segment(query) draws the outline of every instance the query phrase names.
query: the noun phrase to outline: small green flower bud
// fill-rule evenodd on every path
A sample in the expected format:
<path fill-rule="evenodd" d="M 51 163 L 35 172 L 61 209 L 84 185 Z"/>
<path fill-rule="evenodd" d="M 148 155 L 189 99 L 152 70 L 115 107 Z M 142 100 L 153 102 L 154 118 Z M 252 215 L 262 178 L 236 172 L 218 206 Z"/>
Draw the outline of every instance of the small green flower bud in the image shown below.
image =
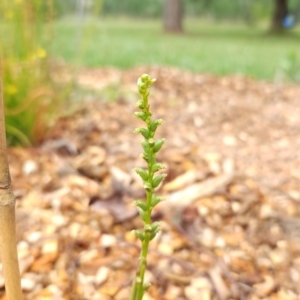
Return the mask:
<path fill-rule="evenodd" d="M 142 158 L 148 163 L 149 157 L 147 153 L 143 153 L 139 156 Z"/>
<path fill-rule="evenodd" d="M 153 122 L 152 123 L 150 126 L 150 130 L 153 132 L 155 132 L 158 126 L 162 124 L 164 121 L 161 119 L 157 119 L 159 120 L 156 120 Z"/>
<path fill-rule="evenodd" d="M 145 138 L 146 139 L 150 138 L 149 137 L 149 133 L 148 130 L 144 128 L 140 128 L 139 134 L 140 132 Z"/>
<path fill-rule="evenodd" d="M 146 222 L 146 220 L 147 216 L 145 211 L 139 207 L 137 208 L 140 216 L 143 221 Z"/>
<path fill-rule="evenodd" d="M 149 146 L 152 147 L 155 143 L 154 139 L 152 138 L 151 137 L 148 141 Z"/>
<path fill-rule="evenodd" d="M 147 205 L 144 201 L 140 200 L 136 200 L 138 201 L 134 201 L 133 204 L 145 211 L 149 208 L 148 207 Z"/>
<path fill-rule="evenodd" d="M 143 108 L 144 110 L 145 105 L 143 100 L 139 100 L 138 102 L 137 100 L 136 106 L 142 110 Z"/>
<path fill-rule="evenodd" d="M 144 74 L 138 79 L 137 84 L 140 94 L 144 94 L 147 90 L 156 80 L 157 79 L 152 79 L 148 74 Z"/>
<path fill-rule="evenodd" d="M 143 148 L 146 153 L 148 154 L 150 146 L 149 148 L 149 146 L 148 142 L 144 140 L 144 141 L 141 142 Z"/>
<path fill-rule="evenodd" d="M 149 233 L 153 231 L 151 225 L 147 224 L 144 226 L 144 231 L 147 233 Z"/>
<path fill-rule="evenodd" d="M 140 119 L 144 121 L 148 120 L 147 119 L 147 114 L 146 114 L 143 112 L 135 112 L 134 115 L 135 116 Z"/>
<path fill-rule="evenodd" d="M 136 236 L 136 237 L 142 241 L 144 241 L 145 237 L 143 233 L 141 231 L 137 230 L 133 230 L 133 232 Z"/>
<path fill-rule="evenodd" d="M 140 133 L 146 138 L 144 139 L 148 139 L 150 135 L 147 129 L 143 128 L 134 128 L 136 129 L 132 132 L 136 133 Z"/>
<path fill-rule="evenodd" d="M 157 231 L 159 228 L 160 223 L 159 222 L 155 222 L 151 224 L 151 228 L 152 232 Z"/>
<path fill-rule="evenodd" d="M 161 183 L 166 176 L 166 174 L 161 174 L 155 177 L 154 178 L 152 183 L 152 187 L 155 188 Z"/>
<path fill-rule="evenodd" d="M 155 231 L 150 234 L 150 239 L 149 237 L 150 240 L 155 239 L 153 238 L 157 235 L 158 231 Z"/>
<path fill-rule="evenodd" d="M 151 191 L 152 189 L 152 185 L 151 187 L 150 183 L 146 182 L 144 182 L 143 186 L 146 191 Z"/>
<path fill-rule="evenodd" d="M 144 291 L 147 291 L 151 285 L 151 283 L 145 283 L 143 286 Z"/>
<path fill-rule="evenodd" d="M 138 89 L 140 94 L 143 95 L 144 95 L 147 90 L 147 88 L 144 83 L 140 82 L 138 82 Z"/>
<path fill-rule="evenodd" d="M 147 181 L 149 177 L 149 175 L 147 171 L 141 168 L 134 168 L 134 171 L 143 179 L 141 180 Z"/>
<path fill-rule="evenodd" d="M 141 77 L 142 82 L 148 83 L 148 87 L 149 86 L 154 82 L 157 80 L 153 78 L 151 78 L 151 76 L 147 74 L 143 74 Z"/>
<path fill-rule="evenodd" d="M 156 205 L 162 201 L 164 201 L 164 198 L 162 197 L 156 196 L 158 195 L 153 194 L 151 199 L 151 203 L 150 204 L 151 208 L 155 207 Z"/>
<path fill-rule="evenodd" d="M 153 149 L 154 153 L 156 153 L 160 150 L 164 143 L 165 143 L 166 139 L 162 138 L 164 139 L 160 139 L 156 141 L 154 146 Z"/>
<path fill-rule="evenodd" d="M 152 172 L 156 172 L 162 169 L 165 169 L 165 166 L 163 164 L 159 163 L 155 163 L 152 167 L 152 169 L 151 167 Z"/>

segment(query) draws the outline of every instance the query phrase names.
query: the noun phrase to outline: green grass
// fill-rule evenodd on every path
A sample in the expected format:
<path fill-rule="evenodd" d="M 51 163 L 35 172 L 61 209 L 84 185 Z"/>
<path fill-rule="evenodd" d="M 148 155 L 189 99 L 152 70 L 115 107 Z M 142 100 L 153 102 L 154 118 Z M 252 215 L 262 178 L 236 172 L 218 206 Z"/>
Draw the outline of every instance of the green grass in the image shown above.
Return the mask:
<path fill-rule="evenodd" d="M 161 21 L 145 20 L 139 20 L 103 18 L 96 21 L 86 22 L 82 29 L 82 39 L 78 31 L 80 25 L 73 19 L 67 19 L 59 21 L 54 25 L 55 31 L 53 45 L 51 50 L 54 56 L 62 58 L 68 62 L 88 67 L 95 67 L 112 66 L 120 68 L 127 68 L 146 64 L 167 65 L 198 72 L 207 72 L 219 75 L 230 74 L 241 74 L 251 76 L 255 78 L 270 80 L 274 79 L 275 74 L 287 61 L 291 53 L 296 53 L 299 46 L 300 30 L 296 29 L 288 32 L 284 35 L 278 36 L 267 35 L 267 27 L 250 28 L 240 24 L 232 24 L 226 23 L 219 24 L 206 22 L 199 20 L 186 20 L 185 25 L 186 32 L 182 35 L 167 35 L 162 30 Z M 79 44 L 81 49 L 81 55 L 77 55 Z"/>

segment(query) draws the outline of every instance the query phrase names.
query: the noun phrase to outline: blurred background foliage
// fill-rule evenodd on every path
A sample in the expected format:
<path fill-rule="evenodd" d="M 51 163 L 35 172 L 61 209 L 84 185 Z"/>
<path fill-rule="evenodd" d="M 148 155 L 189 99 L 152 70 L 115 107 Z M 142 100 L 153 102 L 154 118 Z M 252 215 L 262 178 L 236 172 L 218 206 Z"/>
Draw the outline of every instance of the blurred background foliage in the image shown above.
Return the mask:
<path fill-rule="evenodd" d="M 220 20 L 221 19 L 243 19 L 244 16 L 245 6 L 253 6 L 251 9 L 255 15 L 259 18 L 268 16 L 268 10 L 272 9 L 272 5 L 271 0 L 267 0 L 263 2 L 258 0 L 250 1 L 246 0 L 242 1 L 234 1 L 220 0 L 216 1 L 206 0 L 198 1 L 200 0 L 185 0 L 184 5 L 185 15 L 195 17 L 207 17 Z M 117 0 L 104 0 L 102 14 L 119 15 L 126 15 L 136 17 L 147 17 L 156 18 L 162 16 L 163 2 L 162 0 L 150 0 L 142 1 L 136 0 L 122 1 L 121 3 Z M 262 10 L 265 14 L 261 14 Z"/>
<path fill-rule="evenodd" d="M 218 20 L 246 20 L 249 15 L 255 20 L 268 19 L 272 13 L 274 4 L 274 0 L 230 0 L 184 0 L 184 7 L 185 15 L 189 17 L 206 17 Z M 120 16 L 141 17 L 158 18 L 162 16 L 164 0 L 128 0 L 124 1 L 116 0 L 102 0 L 101 15 Z M 64 15 L 77 13 L 78 1 L 72 0 L 54 0 L 54 6 L 57 18 Z M 290 0 L 290 7 L 293 8 L 297 6 L 299 1 L 297 0 Z M 91 0 L 86 2 L 88 6 L 94 5 L 94 1 Z"/>
<path fill-rule="evenodd" d="M 218 20 L 246 20 L 249 15 L 255 20 L 269 19 L 274 7 L 274 0 L 230 0 L 184 0 L 184 7 L 185 15 L 189 17 L 206 17 Z M 101 15 L 141 17 L 158 18 L 162 16 L 164 0 L 128 0 L 124 1 L 114 0 L 102 0 L 102 6 Z M 76 12 L 77 2 L 73 0 L 53 0 L 57 17 Z M 289 5 L 292 10 L 298 6 L 299 2 L 298 0 L 290 0 Z M 87 2 L 89 6 L 93 6 L 93 1 L 91 0 Z"/>
<path fill-rule="evenodd" d="M 45 114 L 51 101 L 53 100 L 53 90 L 49 78 L 48 56 L 45 43 L 50 42 L 51 32 L 49 21 L 52 19 L 53 9 L 51 1 L 47 1 L 43 2 L 35 0 L 30 1 L 14 0 L 1 0 L 0 9 L 2 13 L 1 18 L 0 35 L 1 33 L 0 46 L 2 59 L 1 63 L 3 79 L 3 89 L 6 118 L 7 137 L 10 144 L 19 144 L 28 145 L 32 142 L 38 141 L 43 133 L 46 122 Z M 48 38 L 43 41 L 39 38 L 45 29 L 49 33 Z"/>
<path fill-rule="evenodd" d="M 74 67 L 96 67 L 111 66 L 119 68 L 128 68 L 143 64 L 169 65 L 197 72 L 207 72 L 219 75 L 232 74 L 240 74 L 266 80 L 275 80 L 279 76 L 282 80 L 299 81 L 299 64 L 300 58 L 298 52 L 299 31 L 296 25 L 292 30 L 285 30 L 279 35 L 267 35 L 274 14 L 275 0 L 173 0 L 182 3 L 183 31 L 179 34 L 168 35 L 163 29 L 164 11 L 168 0 L 29 0 L 0 0 L 0 48 L 8 143 L 12 145 L 29 145 L 41 142 L 52 117 L 57 115 L 72 91 L 73 86 L 64 87 L 53 79 L 53 67 L 57 61 L 63 61 Z M 281 0 L 287 3 L 297 19 L 300 13 L 300 0 Z"/>

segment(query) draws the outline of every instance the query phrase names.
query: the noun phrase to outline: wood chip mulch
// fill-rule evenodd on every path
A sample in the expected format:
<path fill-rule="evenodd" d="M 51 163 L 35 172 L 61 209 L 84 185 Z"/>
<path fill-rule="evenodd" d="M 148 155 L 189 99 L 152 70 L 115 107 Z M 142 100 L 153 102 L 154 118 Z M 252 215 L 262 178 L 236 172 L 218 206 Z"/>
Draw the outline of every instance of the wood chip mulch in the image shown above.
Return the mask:
<path fill-rule="evenodd" d="M 75 112 L 59 119 L 49 132 L 45 141 L 38 148 L 9 148 L 9 160 L 17 206 L 18 247 L 25 300 L 53 299 L 88 300 L 128 300 L 131 282 L 137 266 L 140 243 L 130 231 L 143 226 L 131 201 L 145 197 L 141 182 L 132 169 L 144 165 L 141 157 L 140 136 L 133 134 L 134 128 L 143 125 L 132 115 L 138 98 L 136 79 L 145 72 L 157 78 L 150 99 L 155 118 L 162 118 L 166 121 L 158 130 L 158 137 L 164 137 L 168 140 L 159 155 L 159 160 L 167 166 L 168 176 L 158 191 L 168 199 L 159 205 L 152 218 L 161 222 L 161 231 L 151 244 L 146 280 L 153 283 L 143 299 L 183 300 L 248 299 L 295 300 L 300 298 L 300 86 L 256 81 L 248 78 L 236 76 L 217 77 L 210 75 L 194 74 L 169 67 L 137 67 L 126 71 L 111 69 L 84 70 L 79 73 L 78 83 L 82 89 L 93 92 L 98 98 L 92 101 L 83 95 L 84 104 Z M 0 300 L 5 299 L 4 278 L 0 267 Z M 112 90 L 117 101 L 109 101 Z"/>

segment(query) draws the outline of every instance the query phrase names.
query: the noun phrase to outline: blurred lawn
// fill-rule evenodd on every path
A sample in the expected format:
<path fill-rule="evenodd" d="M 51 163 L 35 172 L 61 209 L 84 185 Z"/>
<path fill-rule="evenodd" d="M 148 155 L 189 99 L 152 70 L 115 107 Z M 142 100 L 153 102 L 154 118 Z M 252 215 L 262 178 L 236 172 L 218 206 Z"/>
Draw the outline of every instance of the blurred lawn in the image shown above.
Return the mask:
<path fill-rule="evenodd" d="M 120 68 L 128 68 L 143 64 L 150 64 L 169 65 L 198 72 L 207 72 L 220 75 L 229 74 L 245 74 L 256 78 L 272 80 L 278 70 L 287 64 L 287 60 L 291 53 L 297 54 L 299 43 L 300 33 L 299 29 L 295 29 L 282 36 L 272 36 L 267 34 L 267 28 L 252 28 L 237 24 L 217 24 L 194 20 L 186 20 L 185 25 L 186 32 L 182 35 L 167 35 L 161 30 L 162 25 L 160 21 L 103 18 L 96 21 L 86 21 L 82 28 L 76 19 L 70 19 L 60 20 L 54 24 L 55 33 L 51 51 L 53 56 L 62 58 L 68 62 L 80 64 L 80 66 L 93 67 L 112 66 Z"/>

